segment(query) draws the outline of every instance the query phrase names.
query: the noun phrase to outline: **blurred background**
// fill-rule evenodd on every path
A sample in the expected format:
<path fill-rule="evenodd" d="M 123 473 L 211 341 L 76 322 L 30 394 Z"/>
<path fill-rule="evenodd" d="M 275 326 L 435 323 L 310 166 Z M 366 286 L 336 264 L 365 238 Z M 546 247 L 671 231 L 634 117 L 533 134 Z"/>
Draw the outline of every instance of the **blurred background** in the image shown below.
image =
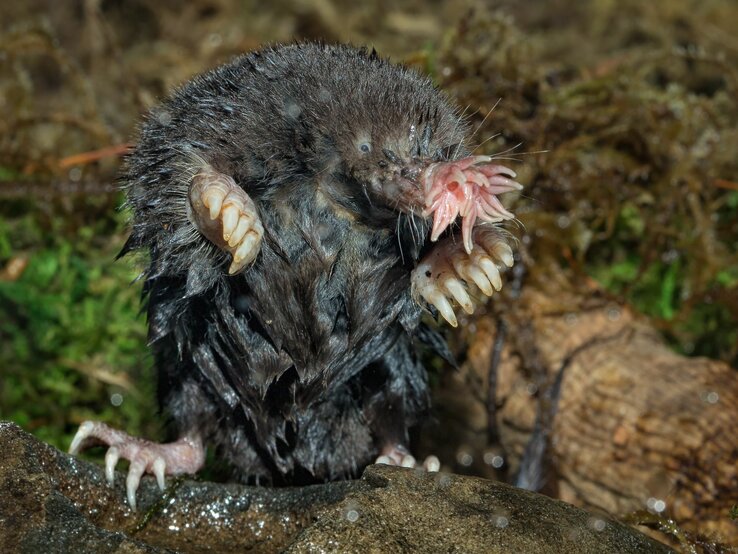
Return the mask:
<path fill-rule="evenodd" d="M 127 235 L 127 218 L 115 180 L 122 153 L 136 140 L 136 122 L 157 101 L 192 76 L 264 43 L 311 39 L 362 44 L 428 74 L 464 108 L 475 129 L 480 153 L 508 152 L 526 190 L 511 206 L 522 224 L 516 231 L 527 256 L 531 281 L 552 279 L 596 288 L 611 301 L 633 310 L 654 326 L 675 352 L 738 364 L 738 41 L 738 1 L 680 0 L 652 3 L 635 0 L 594 0 L 590 2 L 489 0 L 485 2 L 408 0 L 365 2 L 334 0 L 256 2 L 249 0 L 33 0 L 0 4 L 0 419 L 11 419 L 44 440 L 65 450 L 81 420 L 98 418 L 139 435 L 161 438 L 162 422 L 157 418 L 144 318 L 140 313 L 139 259 L 114 260 Z M 465 338 L 451 338 L 463 358 Z"/>

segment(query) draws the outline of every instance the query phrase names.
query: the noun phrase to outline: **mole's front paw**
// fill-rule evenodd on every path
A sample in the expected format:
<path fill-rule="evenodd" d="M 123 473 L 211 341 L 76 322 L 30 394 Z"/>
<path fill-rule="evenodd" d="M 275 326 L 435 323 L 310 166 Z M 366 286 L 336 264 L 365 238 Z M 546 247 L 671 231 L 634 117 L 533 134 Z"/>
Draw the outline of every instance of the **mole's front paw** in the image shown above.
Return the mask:
<path fill-rule="evenodd" d="M 230 176 L 218 172 L 207 165 L 193 177 L 189 192 L 192 220 L 202 234 L 218 247 L 232 254 L 233 258 L 228 271 L 231 275 L 239 272 L 255 259 L 259 252 L 264 230 L 254 202 L 249 196 Z"/>
<path fill-rule="evenodd" d="M 108 484 L 113 484 L 115 467 L 121 457 L 128 460 L 130 464 L 126 483 L 127 499 L 132 509 L 136 509 L 136 493 L 143 473 L 153 473 L 161 490 L 165 488 L 165 475 L 194 474 L 203 466 L 205 458 L 205 449 L 199 437 L 187 436 L 169 444 L 160 444 L 131 436 L 122 431 L 114 429 L 103 423 L 90 421 L 86 421 L 80 427 L 71 444 L 69 452 L 75 454 L 97 444 L 109 445 L 105 458 L 105 471 Z"/>
<path fill-rule="evenodd" d="M 440 462 L 438 458 L 432 455 L 427 457 L 423 463 L 419 464 L 416 460 L 404 446 L 399 444 L 393 444 L 385 447 L 382 451 L 381 455 L 376 459 L 375 463 L 402 467 L 423 469 L 429 472 L 436 472 L 440 471 Z"/>
<path fill-rule="evenodd" d="M 451 301 L 455 300 L 468 314 L 473 313 L 475 305 L 468 292 L 468 285 L 475 285 L 487 296 L 491 296 L 494 290 L 500 291 L 502 284 L 499 267 L 511 267 L 513 263 L 513 253 L 500 230 L 493 227 L 481 226 L 474 228 L 472 236 L 473 244 L 479 248 L 471 248 L 471 253 L 467 253 L 463 246 L 453 241 L 453 237 L 446 238 L 432 249 L 420 262 L 410 275 L 413 294 L 422 298 L 437 309 L 442 316 L 454 327 L 458 324 Z"/>

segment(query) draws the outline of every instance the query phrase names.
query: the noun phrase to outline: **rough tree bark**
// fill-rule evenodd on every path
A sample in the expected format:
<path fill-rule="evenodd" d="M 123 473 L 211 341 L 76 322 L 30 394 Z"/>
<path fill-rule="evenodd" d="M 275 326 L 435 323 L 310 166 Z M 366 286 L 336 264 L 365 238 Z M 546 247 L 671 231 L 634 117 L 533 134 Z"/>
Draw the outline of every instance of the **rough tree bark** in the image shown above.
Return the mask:
<path fill-rule="evenodd" d="M 474 317 L 466 326 L 467 359 L 458 372 L 446 372 L 438 386 L 436 439 L 424 442 L 424 447 L 438 451 L 443 461 L 455 460 L 455 469 L 503 479 L 515 475 L 535 424 L 538 410 L 551 408 L 543 394 L 563 368 L 559 406 L 554 417 L 546 460 L 550 467 L 542 490 L 573 504 L 601 509 L 618 517 L 639 510 L 664 508 L 663 514 L 674 518 L 682 529 L 708 536 L 728 544 L 738 544 L 738 523 L 731 518 L 731 509 L 738 501 L 738 372 L 720 361 L 680 356 L 666 346 L 658 333 L 630 310 L 607 299 L 600 291 L 589 289 L 587 296 L 574 294 L 560 281 L 553 279 L 546 284 L 529 284 L 514 303 L 500 298 L 494 308 Z M 507 330 L 497 372 L 493 433 L 488 426 L 487 387 L 493 347 L 500 320 Z M 505 463 L 500 471 L 493 469 L 503 459 Z"/>

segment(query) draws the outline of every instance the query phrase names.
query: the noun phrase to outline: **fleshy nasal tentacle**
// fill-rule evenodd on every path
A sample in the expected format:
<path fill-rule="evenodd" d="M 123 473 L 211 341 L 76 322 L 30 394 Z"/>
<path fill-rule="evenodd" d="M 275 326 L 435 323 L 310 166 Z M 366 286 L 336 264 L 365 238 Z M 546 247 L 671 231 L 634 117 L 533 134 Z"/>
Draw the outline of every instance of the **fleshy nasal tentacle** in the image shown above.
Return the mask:
<path fill-rule="evenodd" d="M 427 217 L 433 215 L 431 241 L 436 241 L 444 231 L 460 215 L 462 219 L 462 236 L 465 249 L 470 253 L 474 245 L 470 235 L 477 219 L 489 222 L 494 222 L 513 219 L 514 215 L 503 206 L 497 196 L 508 192 L 522 189 L 522 185 L 515 180 L 516 174 L 513 170 L 498 164 L 491 164 L 492 158 L 488 156 L 470 156 L 460 160 L 430 164 L 424 171 L 421 177 L 421 181 L 425 195 L 425 207 L 422 214 Z"/>

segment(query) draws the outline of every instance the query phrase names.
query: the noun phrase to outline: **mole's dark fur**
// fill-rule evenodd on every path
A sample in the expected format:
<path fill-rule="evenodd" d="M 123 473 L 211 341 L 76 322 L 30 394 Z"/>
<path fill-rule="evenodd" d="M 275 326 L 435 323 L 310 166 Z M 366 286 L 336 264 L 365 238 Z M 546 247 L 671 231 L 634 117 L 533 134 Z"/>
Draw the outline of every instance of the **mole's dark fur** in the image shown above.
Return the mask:
<path fill-rule="evenodd" d="M 408 429 L 419 423 L 429 406 L 427 376 L 414 351 L 415 338 L 446 348 L 437 334 L 419 323 L 420 309 L 410 296 L 410 271 L 427 246 L 425 221 L 398 207 L 408 203 L 379 194 L 369 186 L 388 166 L 421 157 L 443 159 L 461 143 L 467 130 L 452 107 L 427 78 L 378 58 L 374 53 L 342 46 L 299 44 L 271 48 L 245 55 L 188 83 L 151 113 L 123 176 L 134 217 L 132 234 L 123 252 L 144 248 L 150 253 L 150 264 L 144 274 L 151 342 L 159 374 L 160 401 L 180 434 L 195 430 L 245 477 L 280 483 L 299 483 L 353 476 L 376 457 L 384 443 L 407 443 Z M 255 263 L 239 275 L 228 276 L 229 256 L 205 239 L 188 219 L 188 186 L 198 160 L 231 177 L 253 198 L 266 231 Z"/>

